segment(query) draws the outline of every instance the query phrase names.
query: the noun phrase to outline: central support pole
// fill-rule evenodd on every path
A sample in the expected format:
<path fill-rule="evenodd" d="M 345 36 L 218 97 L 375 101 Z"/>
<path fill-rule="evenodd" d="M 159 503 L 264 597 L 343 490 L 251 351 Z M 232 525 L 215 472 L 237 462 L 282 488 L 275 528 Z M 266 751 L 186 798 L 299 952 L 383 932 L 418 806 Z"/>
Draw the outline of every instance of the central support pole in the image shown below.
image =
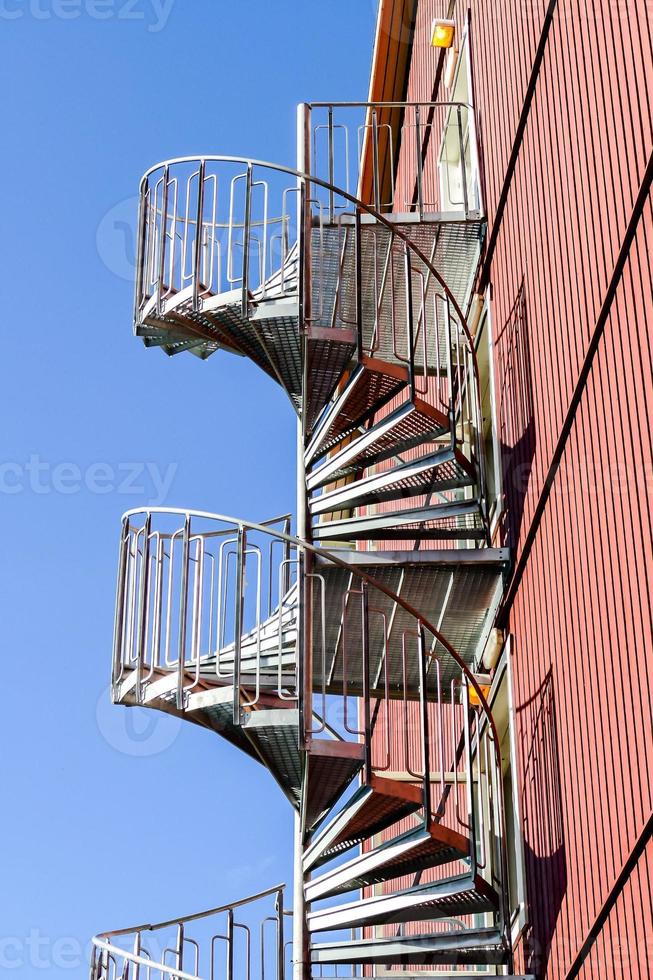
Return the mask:
<path fill-rule="evenodd" d="M 307 354 L 311 301 L 311 183 L 300 179 L 298 183 L 298 227 L 300 250 L 300 316 L 299 329 L 302 348 L 302 394 L 300 416 L 297 429 L 297 536 L 304 541 L 311 541 L 311 527 L 308 509 L 305 466 L 304 462 L 308 395 Z M 312 724 L 312 687 L 313 683 L 312 652 L 312 555 L 307 552 L 297 554 L 299 619 L 296 649 L 299 717 L 299 750 L 309 753 Z M 293 920 L 293 980 L 311 980 L 310 950 L 305 895 L 305 876 L 303 871 L 305 794 L 310 773 L 310 757 L 304 755 L 300 811 L 295 813 L 294 843 Z M 311 112 L 309 105 L 299 105 L 297 117 L 297 166 L 300 173 L 310 173 Z"/>
<path fill-rule="evenodd" d="M 309 980 L 311 975 L 309 941 L 306 917 L 304 890 L 303 857 L 303 838 L 300 813 L 295 812 L 294 841 L 294 865 L 293 900 L 293 980 Z"/>
<path fill-rule="evenodd" d="M 299 730 L 298 735 L 300 748 L 306 748 L 312 723 L 311 660 L 310 654 L 311 636 L 308 589 L 312 580 L 307 577 L 307 554 L 298 555 L 299 594 L 299 623 L 297 653 L 299 660 L 298 666 Z M 302 816 L 303 806 L 295 812 L 293 870 L 293 980 L 309 980 L 311 973 L 309 940 L 306 917 L 305 880 L 303 869 L 304 835 Z M 297 536 L 303 540 L 307 540 L 310 530 L 307 507 L 304 460 L 304 439 L 302 423 L 299 419 L 297 434 Z M 306 780 L 309 776 L 309 763 L 305 760 L 302 790 L 302 797 L 306 790 Z"/>

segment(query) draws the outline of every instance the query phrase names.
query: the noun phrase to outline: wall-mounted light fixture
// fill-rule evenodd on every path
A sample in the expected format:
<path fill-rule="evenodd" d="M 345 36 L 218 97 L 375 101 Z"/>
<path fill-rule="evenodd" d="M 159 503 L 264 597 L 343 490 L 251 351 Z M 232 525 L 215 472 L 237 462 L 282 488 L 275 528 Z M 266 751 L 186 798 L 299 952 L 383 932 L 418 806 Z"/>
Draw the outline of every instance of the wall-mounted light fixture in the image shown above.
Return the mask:
<path fill-rule="evenodd" d="M 455 24 L 454 20 L 438 19 L 437 18 L 432 21 L 431 38 L 431 46 L 439 48 L 451 48 L 453 44 L 455 33 Z"/>

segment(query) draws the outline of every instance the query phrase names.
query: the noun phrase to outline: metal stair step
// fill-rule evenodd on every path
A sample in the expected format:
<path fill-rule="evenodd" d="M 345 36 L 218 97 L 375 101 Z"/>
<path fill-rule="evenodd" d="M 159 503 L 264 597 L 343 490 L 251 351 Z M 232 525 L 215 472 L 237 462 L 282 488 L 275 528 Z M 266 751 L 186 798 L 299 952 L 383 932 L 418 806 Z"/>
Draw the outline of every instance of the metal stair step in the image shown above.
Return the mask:
<path fill-rule="evenodd" d="M 368 784 L 361 785 L 338 813 L 321 829 L 304 851 L 303 868 L 305 872 L 321 866 L 340 854 L 356 846 L 405 817 L 419 810 L 423 804 L 421 788 L 408 783 L 372 775 Z"/>
<path fill-rule="evenodd" d="M 319 496 L 309 502 L 312 514 L 332 513 L 374 503 L 408 498 L 429 493 L 457 489 L 473 485 L 474 476 L 472 467 L 462 454 L 452 449 L 446 449 L 418 460 L 405 463 L 384 472 L 370 476 L 365 479 L 351 482 L 344 486 Z"/>
<path fill-rule="evenodd" d="M 195 710 L 191 708 L 187 709 L 186 716 L 197 723 L 209 728 L 230 742 L 238 749 L 257 761 L 262 762 L 258 754 L 240 726 L 234 725 L 233 716 L 233 686 L 225 689 L 220 701 Z"/>
<path fill-rule="evenodd" d="M 311 962 L 316 965 L 362 964 L 395 965 L 501 965 L 507 961 L 507 953 L 499 930 L 492 928 L 455 930 L 424 935 L 386 937 L 356 940 L 344 940 L 315 944 L 310 947 Z"/>
<path fill-rule="evenodd" d="M 169 356 L 174 356 L 181 353 L 187 352 L 199 354 L 204 360 L 221 348 L 217 342 L 201 340 L 194 338 L 171 341 L 169 338 L 165 340 L 160 339 L 144 338 L 144 345 L 147 347 L 159 347 Z"/>
<path fill-rule="evenodd" d="M 400 510 L 316 523 L 313 528 L 313 537 L 315 541 L 399 540 L 414 536 L 427 540 L 485 540 L 486 532 L 477 500 L 433 505 L 407 510 Z"/>
<path fill-rule="evenodd" d="M 305 887 L 306 900 L 310 902 L 392 879 L 406 874 L 410 874 L 457 860 L 463 860 L 469 855 L 469 840 L 460 834 L 433 821 L 428 829 L 421 827 L 411 830 L 372 850 L 363 853 L 307 883 Z"/>
<path fill-rule="evenodd" d="M 408 372 L 404 366 L 394 365 L 364 356 L 339 393 L 318 420 L 305 454 L 306 464 L 312 462 L 317 456 L 322 455 L 348 435 L 362 426 L 369 418 L 408 384 Z"/>
<path fill-rule="evenodd" d="M 193 291 L 191 286 L 162 300 L 161 311 L 157 311 L 156 295 L 151 298 L 135 326 L 136 335 L 143 337 L 146 346 L 150 346 L 168 338 L 168 344 L 174 347 L 183 341 L 193 343 L 204 344 L 210 353 L 220 348 L 242 356 L 243 352 L 234 342 L 234 338 L 216 321 L 198 311 L 193 311 Z"/>
<path fill-rule="evenodd" d="M 498 910 L 499 900 L 493 888 L 482 877 L 465 874 L 383 895 L 371 895 L 355 902 L 318 910 L 308 914 L 309 931 L 314 932 L 370 926 L 486 913 Z"/>
<path fill-rule="evenodd" d="M 338 740 L 314 739 L 307 753 L 299 748 L 299 710 L 291 706 L 284 708 L 262 709 L 249 712 L 242 719 L 242 729 L 264 763 L 295 808 L 303 808 L 302 816 L 307 830 L 312 829 L 326 814 L 363 765 L 363 745 Z"/>
<path fill-rule="evenodd" d="M 481 972 L 472 967 L 473 973 L 458 969 L 454 966 L 453 970 L 439 969 L 435 972 L 431 971 L 427 974 L 428 980 L 483 980 L 487 978 L 494 980 L 497 976 L 496 972 L 489 973 L 484 970 Z M 427 980 L 421 971 L 397 971 L 392 973 L 399 980 Z M 498 975 L 502 980 L 539 980 L 533 975 L 517 974 L 508 974 L 502 973 Z M 361 980 L 361 976 L 353 973 L 346 974 L 340 971 L 337 974 L 337 980 Z M 311 973 L 312 980 L 327 980 L 321 969 L 316 973 Z M 335 976 L 329 980 L 336 980 Z"/>
<path fill-rule="evenodd" d="M 402 452 L 420 445 L 448 432 L 449 424 L 447 416 L 420 399 L 407 402 L 376 423 L 333 455 L 307 476 L 307 486 L 309 490 L 317 489 L 363 467 L 367 467 L 391 458 Z"/>
<path fill-rule="evenodd" d="M 318 739 L 313 739 L 307 758 L 306 785 L 302 822 L 308 832 L 312 831 L 332 809 L 335 803 L 360 770 L 364 762 L 364 748 L 362 744 Z"/>

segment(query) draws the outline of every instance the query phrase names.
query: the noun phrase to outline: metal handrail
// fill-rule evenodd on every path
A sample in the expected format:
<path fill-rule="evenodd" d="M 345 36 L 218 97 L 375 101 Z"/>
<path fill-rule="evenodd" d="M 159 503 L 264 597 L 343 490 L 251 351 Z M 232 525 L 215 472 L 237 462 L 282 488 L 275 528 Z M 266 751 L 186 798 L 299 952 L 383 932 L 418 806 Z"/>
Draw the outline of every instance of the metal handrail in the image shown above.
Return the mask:
<path fill-rule="evenodd" d="M 234 921 L 233 916 L 234 911 L 274 895 L 276 915 L 264 917 L 261 923 L 261 955 L 263 964 L 264 924 L 274 920 L 277 925 L 276 956 L 277 974 L 276 980 L 283 980 L 284 953 L 283 916 L 287 913 L 284 907 L 284 892 L 286 885 L 282 883 L 235 901 L 203 911 L 155 923 L 146 923 L 99 933 L 92 938 L 91 980 L 104 980 L 108 975 L 108 967 L 111 959 L 136 966 L 136 977 L 139 966 L 151 971 L 181 980 L 201 980 L 198 972 L 200 945 L 194 940 L 189 940 L 184 934 L 184 928 L 187 924 L 227 913 L 227 935 L 214 935 L 208 942 L 212 961 L 215 938 L 227 940 L 230 960 L 233 956 L 234 927 L 249 928 Z M 172 965 L 165 964 L 165 950 L 159 962 L 143 954 L 142 933 L 159 931 L 175 927 L 178 931 L 178 964 Z M 192 943 L 196 948 L 196 973 L 188 973 L 181 968 L 181 951 L 185 943 Z M 110 941 L 125 936 L 136 936 L 133 950 L 125 949 Z M 251 951 L 248 943 L 248 977 Z M 125 969 L 122 975 L 126 978 L 128 974 Z M 98 952 L 102 955 L 98 963 Z M 213 977 L 213 965 L 210 972 Z"/>
<path fill-rule="evenodd" d="M 95 938 L 104 939 L 115 938 L 119 936 L 130 935 L 137 932 L 158 930 L 179 924 L 183 924 L 205 918 L 252 903 L 276 893 L 282 892 L 287 887 L 284 882 L 261 891 L 232 902 L 200 912 L 154 923 L 144 923 L 116 930 L 99 932 Z"/>
<path fill-rule="evenodd" d="M 252 174 L 255 167 L 294 178 L 300 190 L 300 210 L 305 210 L 304 204 L 311 201 L 307 189 L 311 187 L 319 187 L 349 203 L 355 212 L 357 234 L 360 235 L 360 214 L 365 213 L 389 232 L 392 241 L 399 240 L 403 245 L 405 257 L 407 283 L 411 285 L 411 255 L 416 256 L 426 269 L 427 273 L 443 292 L 447 303 L 453 310 L 463 335 L 471 368 L 474 396 L 474 422 L 476 430 L 476 451 L 479 479 L 479 497 L 483 506 L 486 499 L 486 474 L 479 415 L 482 402 L 479 367 L 475 344 L 464 313 L 454 293 L 426 253 L 400 228 L 379 211 L 354 195 L 330 182 L 314 175 L 297 169 L 251 158 L 212 154 L 201 156 L 183 156 L 160 162 L 150 167 L 141 178 L 140 189 L 139 244 L 134 319 L 138 324 L 143 296 L 143 280 L 145 264 L 146 220 L 146 194 L 150 177 L 157 172 L 163 171 L 162 212 L 166 217 L 161 223 L 159 255 L 159 299 L 165 298 L 167 291 L 162 297 L 165 242 L 167 233 L 167 205 L 165 201 L 170 170 L 173 166 L 190 164 L 197 165 L 199 175 L 203 174 L 207 163 L 236 164 L 246 168 L 247 188 L 253 187 Z M 250 292 L 249 271 L 249 230 L 251 226 L 250 193 L 245 200 L 246 207 L 243 242 L 243 263 L 241 285 L 243 316 L 248 314 Z M 410 308 L 407 313 L 408 319 L 408 360 L 411 394 L 415 396 L 415 327 Z M 357 303 L 357 322 L 359 357 L 362 353 L 363 322 L 361 304 Z M 301 298 L 306 292 L 304 281 L 306 274 L 305 264 L 300 255 L 298 293 Z M 199 281 L 197 271 L 193 279 L 194 305 L 198 299 Z M 310 218 L 310 207 L 308 213 L 301 213 L 300 229 Z M 304 249 L 311 237 L 304 231 L 301 237 Z M 198 235 L 202 225 L 202 212 L 197 210 Z M 412 286 L 407 291 L 407 302 L 412 298 Z M 196 265 L 199 251 L 196 247 Z"/>
<path fill-rule="evenodd" d="M 430 652 L 424 642 L 425 631 L 429 632 L 456 664 L 465 680 L 463 704 L 463 719 L 468 718 L 469 705 L 465 691 L 473 690 L 479 708 L 489 731 L 497 777 L 496 784 L 498 836 L 500 851 L 500 873 L 503 922 L 504 930 L 509 930 L 508 885 L 508 868 L 505 831 L 505 816 L 502 781 L 499 777 L 502 770 L 501 751 L 497 728 L 484 692 L 472 670 L 442 632 L 409 602 L 373 576 L 348 563 L 345 559 L 294 536 L 262 524 L 204 511 L 166 507 L 156 508 L 137 508 L 127 511 L 123 516 L 123 527 L 129 529 L 131 519 L 139 515 L 144 516 L 148 528 L 153 515 L 175 515 L 184 519 L 184 527 L 190 529 L 191 519 L 217 521 L 238 530 L 238 540 L 244 544 L 247 534 L 254 532 L 269 536 L 284 543 L 287 549 L 294 549 L 298 555 L 318 557 L 323 561 L 345 570 L 359 581 L 383 594 L 412 617 L 417 631 L 422 667 L 433 658 L 433 646 Z M 429 742 L 428 733 L 424 728 L 425 675 L 423 668 L 420 692 L 424 762 L 423 782 L 424 788 L 425 820 L 428 820 L 428 801 L 430 797 Z M 238 674 L 238 662 L 234 658 L 234 721 L 239 720 L 240 678 Z M 304 718 L 311 719 L 312 711 L 308 711 L 302 683 L 298 683 L 297 693 Z M 471 852 L 472 866 L 476 867 L 473 815 L 470 811 Z M 309 667 L 304 682 L 305 689 L 312 692 L 312 675 Z M 467 765 L 468 803 L 471 777 L 471 757 L 468 753 Z M 115 619 L 118 624 L 120 596 L 120 586 Z M 310 735 L 305 726 L 299 734 L 303 738 Z M 465 741 L 469 749 L 470 734 L 467 728 Z M 307 649 L 304 654 L 310 664 L 311 652 Z M 367 725 L 365 735 L 372 734 Z M 371 751 L 371 745 L 366 745 L 366 751 Z M 297 668 L 302 669 L 301 657 Z M 181 659 L 180 676 L 184 665 Z M 237 606 L 243 601 L 237 598 Z M 116 655 L 114 650 L 114 668 Z"/>
<path fill-rule="evenodd" d="M 322 130 L 327 130 L 328 179 L 335 184 L 336 158 L 336 132 L 343 131 L 345 178 L 349 182 L 351 164 L 349 147 L 350 127 L 358 125 L 358 168 L 355 174 L 358 196 L 362 198 L 365 184 L 378 211 L 383 207 L 397 212 L 395 181 L 400 171 L 399 155 L 408 136 L 407 130 L 414 130 L 407 152 L 415 155 L 410 167 L 416 171 L 414 199 L 407 204 L 410 212 L 417 211 L 422 219 L 434 207 L 424 202 L 425 178 L 425 158 L 436 112 L 446 113 L 441 132 L 442 148 L 449 125 L 457 129 L 457 149 L 460 155 L 456 168 L 460 174 L 462 201 L 454 201 L 450 196 L 447 204 L 462 208 L 465 216 L 480 217 L 482 210 L 481 190 L 478 175 L 478 153 L 476 131 L 475 110 L 472 103 L 459 100 L 439 100 L 435 101 L 371 101 L 309 102 L 303 104 L 308 115 L 316 111 L 320 114 L 320 123 L 312 127 L 312 143 L 317 156 L 317 133 Z M 381 177 L 390 183 L 391 200 L 381 204 Z M 449 159 L 443 159 L 448 197 L 451 177 Z M 354 110 L 364 110 L 364 122 L 350 117 Z M 469 181 L 466 169 L 467 163 L 473 168 Z M 465 142 L 465 133 L 470 138 L 469 154 Z M 334 198 L 330 194 L 330 209 Z M 467 115 L 464 128 L 463 113 Z M 382 150 L 384 159 L 379 159 Z"/>

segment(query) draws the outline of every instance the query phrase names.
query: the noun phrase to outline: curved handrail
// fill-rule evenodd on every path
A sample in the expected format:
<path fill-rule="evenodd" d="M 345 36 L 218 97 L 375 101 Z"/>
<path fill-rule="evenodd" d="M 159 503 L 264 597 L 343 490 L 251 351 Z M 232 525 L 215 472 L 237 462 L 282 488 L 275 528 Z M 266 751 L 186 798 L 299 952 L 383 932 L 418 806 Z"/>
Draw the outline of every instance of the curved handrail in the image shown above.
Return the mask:
<path fill-rule="evenodd" d="M 285 913 L 283 906 L 283 897 L 286 884 L 281 883 L 254 894 L 226 904 L 203 911 L 155 923 L 144 923 L 120 929 L 98 933 L 91 940 L 92 955 L 91 966 L 91 980 L 95 980 L 103 975 L 102 953 L 106 958 L 106 966 L 110 959 L 150 970 L 180 980 L 200 980 L 197 970 L 199 962 L 195 963 L 196 972 L 192 974 L 184 971 L 181 967 L 181 961 L 175 965 L 170 965 L 141 954 L 145 951 L 141 946 L 142 933 L 153 932 L 176 927 L 183 942 L 184 928 L 187 924 L 227 913 L 233 924 L 233 912 L 247 905 L 251 905 L 265 898 L 276 896 L 275 903 L 276 914 L 262 921 L 276 920 L 278 924 L 277 945 L 277 956 L 280 960 L 283 955 L 283 917 Z M 134 950 L 128 950 L 110 941 L 124 936 L 137 936 Z M 212 940 L 219 937 L 232 943 L 227 929 L 227 936 L 216 935 Z M 98 965 L 97 952 L 102 955 Z M 282 980 L 281 971 L 276 980 Z M 99 964 L 100 973 L 95 972 Z M 123 977 L 128 975 L 125 971 Z"/>
<path fill-rule="evenodd" d="M 163 507 L 149 508 L 132 508 L 122 514 L 122 522 L 128 522 L 130 518 L 137 515 L 162 514 L 209 520 L 214 520 L 260 533 L 266 534 L 294 547 L 299 551 L 307 552 L 320 557 L 349 572 L 381 592 L 424 626 L 437 640 L 452 658 L 474 690 L 490 726 L 493 739 L 498 744 L 498 733 L 485 695 L 475 676 L 464 660 L 440 630 L 436 627 L 413 606 L 377 579 L 330 552 L 293 535 L 272 529 L 267 525 L 216 513 L 184 508 Z"/>
<path fill-rule="evenodd" d="M 144 931 L 152 931 L 166 928 L 175 925 L 195 921 L 225 912 L 262 899 L 276 893 L 280 893 L 286 888 L 286 883 L 281 883 L 257 893 L 229 903 L 200 912 L 155 923 L 145 923 L 110 931 L 100 932 L 92 939 L 93 943 L 97 939 L 109 939 Z"/>
<path fill-rule="evenodd" d="M 214 154 L 202 155 L 186 155 L 161 161 L 153 165 L 144 173 L 139 186 L 139 195 L 141 202 L 150 177 L 158 171 L 166 171 L 172 166 L 198 163 L 201 167 L 207 163 L 237 164 L 246 167 L 249 174 L 255 167 L 287 175 L 306 185 L 315 185 L 346 200 L 356 209 L 356 213 L 364 212 L 383 226 L 422 262 L 429 273 L 441 288 L 454 311 L 465 338 L 472 366 L 475 401 L 479 413 L 482 400 L 479 366 L 475 343 L 464 313 L 453 291 L 443 276 L 424 252 L 406 233 L 373 207 L 347 191 L 317 176 L 288 166 L 246 157 Z M 479 431 L 478 435 L 480 499 L 484 502 L 486 483 L 485 464 Z M 138 294 L 136 300 L 138 306 Z"/>
<path fill-rule="evenodd" d="M 438 271 L 417 244 L 399 228 L 372 207 L 348 192 L 318 177 L 284 165 L 280 165 L 252 158 L 209 154 L 184 156 L 161 161 L 149 168 L 140 180 L 139 191 L 141 195 L 150 176 L 160 170 L 171 166 L 198 162 L 231 163 L 271 170 L 291 176 L 299 180 L 315 184 L 341 197 L 368 214 L 383 225 L 413 251 L 423 263 L 442 288 L 451 304 L 462 327 L 474 356 L 475 371 L 478 375 L 473 339 L 464 314 L 453 292 L 442 275 Z"/>
<path fill-rule="evenodd" d="M 193 519 L 218 521 L 232 526 L 242 532 L 252 531 L 278 540 L 302 553 L 321 558 L 327 562 L 346 571 L 357 579 L 383 594 L 415 620 L 421 629 L 428 630 L 459 668 L 467 683 L 474 691 L 489 731 L 497 774 L 502 773 L 502 759 L 498 730 L 485 694 L 472 670 L 444 634 L 414 606 L 382 582 L 336 555 L 286 532 L 280 531 L 263 524 L 205 511 L 170 507 L 156 508 L 132 508 L 122 515 L 123 526 L 130 527 L 130 519 L 138 515 L 151 519 L 152 515 L 172 515 L 183 517 L 187 523 Z M 508 866 L 505 832 L 505 814 L 502 783 L 498 778 L 496 790 L 497 794 L 500 849 L 502 917 L 507 943 L 510 918 L 507 892 Z M 426 656 L 431 660 L 431 654 L 426 651 Z"/>

